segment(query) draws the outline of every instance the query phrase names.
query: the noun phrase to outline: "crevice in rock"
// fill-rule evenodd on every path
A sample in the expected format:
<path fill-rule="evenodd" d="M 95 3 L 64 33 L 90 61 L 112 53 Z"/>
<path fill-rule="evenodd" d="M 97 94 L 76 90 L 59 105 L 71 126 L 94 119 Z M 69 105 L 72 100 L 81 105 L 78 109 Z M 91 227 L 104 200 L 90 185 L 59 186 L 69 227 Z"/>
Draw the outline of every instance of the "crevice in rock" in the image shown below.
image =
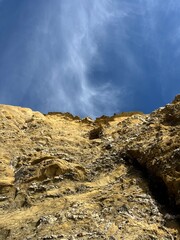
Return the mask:
<path fill-rule="evenodd" d="M 126 164 L 132 166 L 137 170 L 139 170 L 142 174 L 142 176 L 146 182 L 147 182 L 151 193 L 154 199 L 160 204 L 162 213 L 167 213 L 177 215 L 179 216 L 180 212 L 180 210 L 176 205 L 174 198 L 169 193 L 166 185 L 162 179 L 158 176 L 148 170 L 145 166 L 141 165 L 137 159 L 127 154 L 123 154 L 123 159 L 125 160 Z"/>
<path fill-rule="evenodd" d="M 103 135 L 103 129 L 100 125 L 98 128 L 92 129 L 89 133 L 89 139 L 91 140 L 101 138 Z"/>

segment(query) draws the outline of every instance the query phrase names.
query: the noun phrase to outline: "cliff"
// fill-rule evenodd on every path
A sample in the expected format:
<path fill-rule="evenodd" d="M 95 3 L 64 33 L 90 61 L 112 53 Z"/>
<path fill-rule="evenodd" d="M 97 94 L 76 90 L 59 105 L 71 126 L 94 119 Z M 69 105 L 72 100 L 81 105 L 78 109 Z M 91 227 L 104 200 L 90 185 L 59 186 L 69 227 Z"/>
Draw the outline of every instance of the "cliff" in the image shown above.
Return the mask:
<path fill-rule="evenodd" d="M 89 118 L 81 119 L 70 114 L 55 113 L 43 114 L 24 108 L 4 105 L 0 105 L 0 239 L 98 239 L 151 240 L 156 239 L 161 240 L 179 239 L 180 228 L 179 224 L 180 196 L 180 95 L 178 95 L 172 103 L 149 114 L 137 112 L 117 114 L 111 117 L 102 116 L 94 121 Z"/>

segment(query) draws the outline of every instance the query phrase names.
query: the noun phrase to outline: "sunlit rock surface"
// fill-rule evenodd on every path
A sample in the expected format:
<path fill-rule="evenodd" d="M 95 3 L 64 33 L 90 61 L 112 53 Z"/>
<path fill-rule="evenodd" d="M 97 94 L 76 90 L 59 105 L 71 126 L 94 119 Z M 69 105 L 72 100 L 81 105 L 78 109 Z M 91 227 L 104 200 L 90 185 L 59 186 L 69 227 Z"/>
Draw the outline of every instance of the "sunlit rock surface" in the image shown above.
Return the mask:
<path fill-rule="evenodd" d="M 174 101 L 148 115 L 140 112 L 124 113 L 118 114 L 111 117 L 102 116 L 94 121 L 89 118 L 81 119 L 68 113 L 50 113 L 46 115 L 24 108 L 0 105 L 0 239 L 98 239 L 113 239 L 151 240 L 155 239 L 170 240 L 180 238 L 179 216 L 180 202 L 180 95 L 177 95 Z"/>

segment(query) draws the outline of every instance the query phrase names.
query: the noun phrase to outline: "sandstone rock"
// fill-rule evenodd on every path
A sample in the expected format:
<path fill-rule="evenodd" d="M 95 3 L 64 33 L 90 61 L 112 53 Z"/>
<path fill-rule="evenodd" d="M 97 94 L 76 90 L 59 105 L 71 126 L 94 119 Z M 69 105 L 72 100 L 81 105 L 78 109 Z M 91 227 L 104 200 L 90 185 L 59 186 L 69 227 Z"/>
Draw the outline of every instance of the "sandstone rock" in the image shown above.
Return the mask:
<path fill-rule="evenodd" d="M 81 119 L 68 113 L 50 113 L 46 115 L 24 108 L 0 105 L 0 239 L 124 239 L 156 239 L 160 240 L 179 239 L 180 228 L 179 223 L 180 189 L 180 96 L 179 94 L 172 103 L 149 114 L 136 112 L 116 114 L 112 117 L 102 116 L 94 121 L 89 118 Z"/>

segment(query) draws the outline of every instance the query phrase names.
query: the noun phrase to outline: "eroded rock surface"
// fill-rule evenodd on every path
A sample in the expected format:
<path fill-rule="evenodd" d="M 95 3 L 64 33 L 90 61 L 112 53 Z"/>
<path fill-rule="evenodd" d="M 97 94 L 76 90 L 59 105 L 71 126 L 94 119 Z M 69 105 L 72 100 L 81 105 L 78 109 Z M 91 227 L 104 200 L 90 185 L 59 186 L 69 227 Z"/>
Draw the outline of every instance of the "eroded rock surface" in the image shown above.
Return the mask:
<path fill-rule="evenodd" d="M 180 95 L 178 95 L 172 103 L 149 114 L 137 112 L 117 114 L 111 117 L 102 116 L 94 121 L 89 118 L 81 119 L 68 113 L 50 113 L 46 115 L 24 108 L 0 105 L 0 239 L 98 239 L 105 239 L 112 240 L 116 239 L 149 240 L 171 240 L 180 238 L 179 216 L 180 202 Z"/>

